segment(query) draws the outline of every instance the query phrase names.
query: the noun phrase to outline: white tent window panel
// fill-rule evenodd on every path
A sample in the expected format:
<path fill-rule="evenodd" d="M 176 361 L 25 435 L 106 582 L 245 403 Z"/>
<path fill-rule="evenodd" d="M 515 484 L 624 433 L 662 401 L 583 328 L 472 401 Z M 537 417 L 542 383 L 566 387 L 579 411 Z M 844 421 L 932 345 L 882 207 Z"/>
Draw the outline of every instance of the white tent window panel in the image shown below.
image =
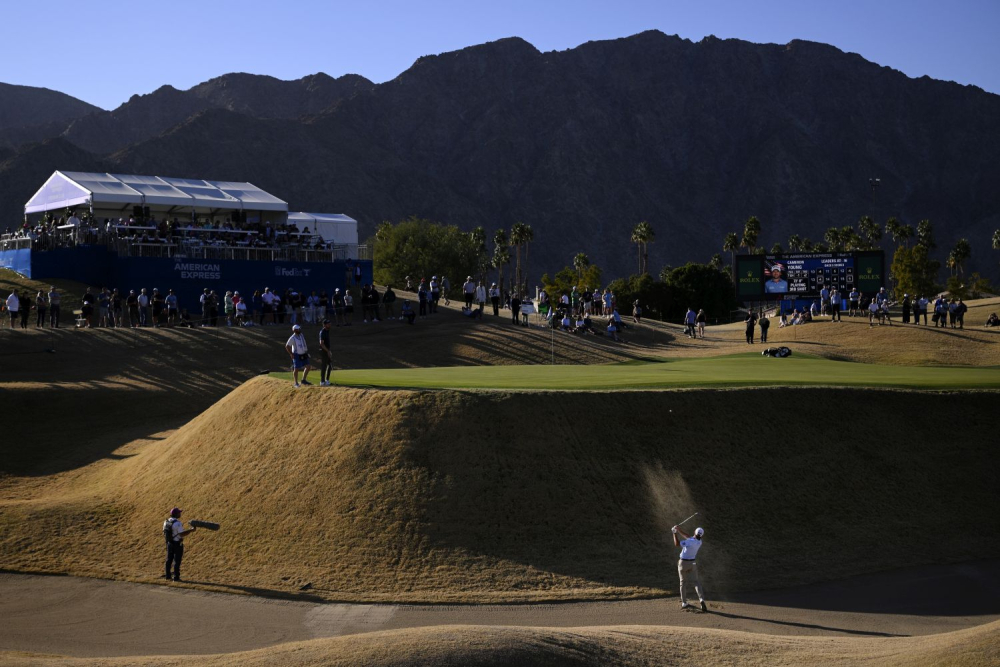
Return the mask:
<path fill-rule="evenodd" d="M 31 198 L 25 206 L 25 214 L 64 209 L 70 207 L 89 204 L 91 193 L 57 170 Z"/>

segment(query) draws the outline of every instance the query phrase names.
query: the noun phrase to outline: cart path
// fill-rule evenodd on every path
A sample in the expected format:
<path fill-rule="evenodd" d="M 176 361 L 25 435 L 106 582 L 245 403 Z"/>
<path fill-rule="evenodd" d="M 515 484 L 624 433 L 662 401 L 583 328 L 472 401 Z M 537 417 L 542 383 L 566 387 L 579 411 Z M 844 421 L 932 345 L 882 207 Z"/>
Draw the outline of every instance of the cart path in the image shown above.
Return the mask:
<path fill-rule="evenodd" d="M 142 655 L 227 653 L 264 647 L 291 641 L 402 628 L 444 625 L 502 625 L 548 627 L 659 625 L 727 629 L 779 635 L 879 636 L 935 634 L 1000 620 L 1000 558 L 946 566 L 929 566 L 857 577 L 837 582 L 731 596 L 725 601 L 710 601 L 708 614 L 680 611 L 677 598 L 625 601 L 503 605 L 316 604 L 204 592 L 190 589 L 68 577 L 0 574 L 0 618 L 4 618 L 0 649 L 85 657 Z"/>

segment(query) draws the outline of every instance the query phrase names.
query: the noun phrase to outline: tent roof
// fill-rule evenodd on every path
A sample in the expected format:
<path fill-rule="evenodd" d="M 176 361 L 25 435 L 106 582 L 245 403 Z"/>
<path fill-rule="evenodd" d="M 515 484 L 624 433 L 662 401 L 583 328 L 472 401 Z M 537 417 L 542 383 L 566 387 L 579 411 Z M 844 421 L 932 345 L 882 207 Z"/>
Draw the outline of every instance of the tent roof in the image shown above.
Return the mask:
<path fill-rule="evenodd" d="M 297 223 L 314 224 L 318 222 L 323 223 L 331 223 L 350 224 L 357 225 L 357 221 L 349 216 L 342 214 L 319 213 L 294 212 L 288 214 L 288 221 L 291 223 Z"/>
<path fill-rule="evenodd" d="M 102 204 L 135 205 L 192 208 L 273 211 L 288 211 L 287 203 L 249 183 L 221 182 L 152 176 L 56 171 L 25 205 L 25 214 L 59 209 L 84 204 L 93 204 L 97 209 Z"/>

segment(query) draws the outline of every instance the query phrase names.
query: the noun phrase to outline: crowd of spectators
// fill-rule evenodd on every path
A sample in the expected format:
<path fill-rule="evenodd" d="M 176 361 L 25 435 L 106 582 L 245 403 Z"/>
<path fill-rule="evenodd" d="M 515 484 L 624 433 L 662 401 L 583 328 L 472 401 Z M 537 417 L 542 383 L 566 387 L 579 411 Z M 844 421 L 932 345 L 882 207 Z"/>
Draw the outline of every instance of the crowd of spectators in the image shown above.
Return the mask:
<path fill-rule="evenodd" d="M 35 249 L 43 250 L 85 243 L 98 243 L 123 239 L 134 243 L 155 244 L 178 244 L 182 242 L 258 248 L 276 248 L 290 245 L 315 249 L 330 249 L 331 245 L 307 227 L 300 230 L 296 225 L 287 223 L 253 222 L 234 221 L 232 217 L 191 220 L 181 220 L 176 217 L 122 218 L 95 218 L 89 213 L 73 214 L 67 216 L 47 216 L 35 223 L 26 221 L 15 229 L 7 227 L 2 239 L 31 239 Z"/>

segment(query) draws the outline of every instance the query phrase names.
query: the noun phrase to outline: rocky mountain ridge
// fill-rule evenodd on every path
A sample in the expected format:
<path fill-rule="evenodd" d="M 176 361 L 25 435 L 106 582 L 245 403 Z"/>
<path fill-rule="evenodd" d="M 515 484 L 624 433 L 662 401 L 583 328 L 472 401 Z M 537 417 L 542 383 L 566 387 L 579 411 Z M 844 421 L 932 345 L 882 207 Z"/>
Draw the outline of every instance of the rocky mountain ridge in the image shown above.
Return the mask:
<path fill-rule="evenodd" d="M 179 91 L 161 90 L 108 112 L 121 119 L 144 118 L 158 131 L 116 150 L 100 150 L 99 132 L 67 131 L 61 137 L 110 170 L 251 181 L 291 202 L 295 209 L 347 212 L 360 220 L 364 237 L 382 220 L 416 215 L 492 232 L 520 220 L 533 226 L 532 271 L 557 270 L 582 250 L 611 277 L 634 271 L 636 251 L 629 238 L 635 222 L 649 220 L 657 234 L 649 249 L 651 270 L 720 253 L 723 236 L 754 214 L 763 221 L 766 246 L 796 233 L 819 240 L 827 226 L 843 226 L 873 213 L 881 222 L 893 214 L 910 223 L 930 217 L 942 249 L 964 235 L 973 245 L 972 266 L 995 272 L 988 239 L 1000 222 L 1000 164 L 1000 97 L 973 87 L 905 75 L 826 45 L 796 40 L 783 46 L 706 38 L 699 43 L 648 31 L 628 38 L 588 43 L 566 51 L 542 53 L 523 40 L 511 38 L 423 58 L 393 80 L 376 85 L 359 78 L 292 82 L 303 98 L 258 105 L 239 78 L 210 81 L 183 94 L 193 113 L 161 131 L 146 99 L 171 100 Z M 77 168 L 54 160 L 69 158 L 66 145 L 51 143 L 19 150 L 0 165 L 0 209 L 15 213 L 42 181 L 24 178 L 28 159 L 47 170 Z M 882 179 L 874 201 L 867 181 L 873 175 Z M 72 126 L 95 124 L 88 116 Z"/>

